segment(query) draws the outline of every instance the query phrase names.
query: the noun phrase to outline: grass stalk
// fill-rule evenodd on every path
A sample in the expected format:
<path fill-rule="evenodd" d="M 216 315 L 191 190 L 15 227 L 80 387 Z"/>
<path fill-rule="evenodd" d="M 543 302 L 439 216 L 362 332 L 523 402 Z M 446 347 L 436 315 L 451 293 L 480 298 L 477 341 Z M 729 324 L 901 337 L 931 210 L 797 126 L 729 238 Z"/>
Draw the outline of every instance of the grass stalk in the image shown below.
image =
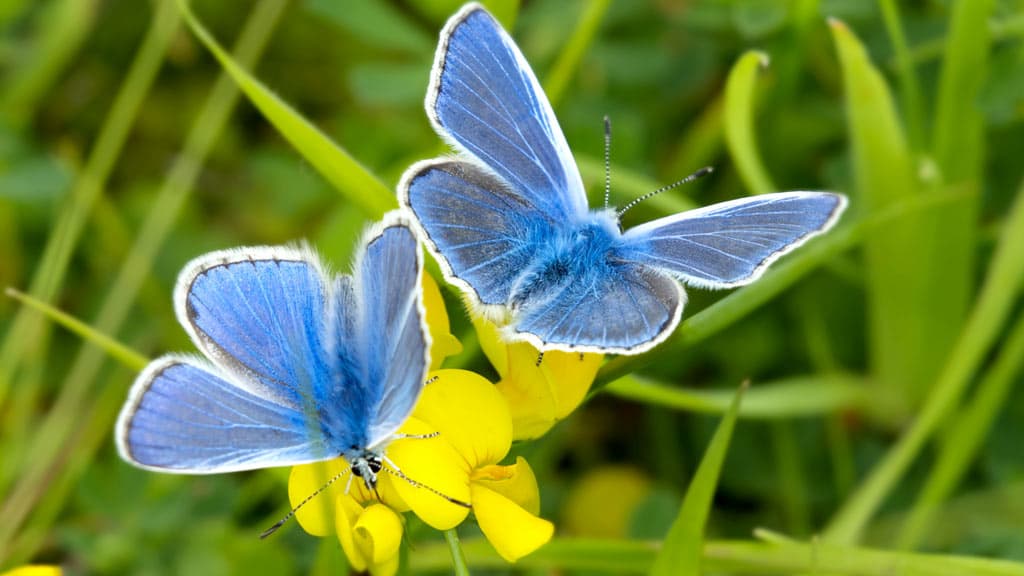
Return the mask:
<path fill-rule="evenodd" d="M 191 189 L 206 156 L 238 99 L 238 90 L 229 78 L 221 76 L 196 119 L 186 141 L 183 151 L 169 171 L 134 244 L 123 264 L 94 323 L 97 329 L 108 334 L 116 334 L 125 320 L 138 293 L 139 288 L 152 267 L 152 261 L 166 237 Z M 48 480 L 53 478 L 50 465 L 60 452 L 68 449 L 68 442 L 74 443 L 70 425 L 81 410 L 104 359 L 102 351 L 86 343 L 77 355 L 68 372 L 56 402 L 33 440 L 33 461 L 26 466 L 20 480 L 0 512 L 6 520 L 0 528 L 0 553 L 37 500 L 45 494 Z M 253 11 L 238 41 L 237 56 L 241 61 L 252 63 L 259 57 L 287 2 L 283 0 L 263 0 Z M 176 14 L 171 0 L 171 18 Z"/>
<path fill-rule="evenodd" d="M 1024 184 L 1022 184 L 1010 213 L 1004 222 L 1002 236 L 991 261 L 981 292 L 968 321 L 919 415 L 838 512 L 824 532 L 824 538 L 830 542 L 843 544 L 855 542 L 887 496 L 891 493 L 930 437 L 947 418 L 1001 330 L 1024 282 L 1024 236 Z"/>
<path fill-rule="evenodd" d="M 78 243 L 94 204 L 102 193 L 114 164 L 122 148 L 142 102 L 148 93 L 178 23 L 173 0 L 161 0 L 154 8 L 150 27 L 111 106 L 83 170 L 72 189 L 68 203 L 61 209 L 27 293 L 40 302 L 51 303 L 63 283 L 74 250 Z M 0 346 L 0 407 L 4 404 L 12 379 L 28 350 L 39 349 L 41 333 L 44 329 L 44 317 L 31 308 L 23 308 L 17 312 Z"/>
<path fill-rule="evenodd" d="M 543 83 L 544 90 L 552 107 L 556 108 L 575 73 L 583 56 L 591 44 L 599 29 L 611 0 L 592 0 L 584 5 L 584 11 L 570 37 L 560 52 L 557 60 L 547 74 Z"/>

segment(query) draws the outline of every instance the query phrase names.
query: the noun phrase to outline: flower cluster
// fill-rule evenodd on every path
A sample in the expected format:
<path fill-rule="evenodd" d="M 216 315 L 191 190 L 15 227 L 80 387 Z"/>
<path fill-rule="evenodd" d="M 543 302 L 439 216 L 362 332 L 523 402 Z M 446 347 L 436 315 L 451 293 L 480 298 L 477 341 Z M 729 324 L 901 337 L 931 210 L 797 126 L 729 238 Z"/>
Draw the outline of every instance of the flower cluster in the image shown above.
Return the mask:
<path fill-rule="evenodd" d="M 345 475 L 295 515 L 305 531 L 318 536 L 336 535 L 354 570 L 387 575 L 397 572 L 400 545 L 404 528 L 402 513 L 410 511 L 434 529 L 447 530 L 459 525 L 472 513 L 481 531 L 504 559 L 513 562 L 540 547 L 553 536 L 554 525 L 539 517 L 540 497 L 534 473 L 524 458 L 503 464 L 514 440 L 539 437 L 582 402 L 601 360 L 601 355 L 548 352 L 538 366 L 538 351 L 527 343 L 503 343 L 496 328 L 482 319 L 474 320 L 482 349 L 501 378 L 497 385 L 468 370 L 439 369 L 444 358 L 461 351 L 461 344 L 450 334 L 448 317 L 437 284 L 425 274 L 423 287 L 427 321 L 432 337 L 432 372 L 416 407 L 399 432 L 400 437 L 387 447 L 387 461 L 375 493 L 367 490 L 363 482 Z M 350 466 L 341 459 L 293 467 L 289 482 L 289 498 L 295 506 Z"/>

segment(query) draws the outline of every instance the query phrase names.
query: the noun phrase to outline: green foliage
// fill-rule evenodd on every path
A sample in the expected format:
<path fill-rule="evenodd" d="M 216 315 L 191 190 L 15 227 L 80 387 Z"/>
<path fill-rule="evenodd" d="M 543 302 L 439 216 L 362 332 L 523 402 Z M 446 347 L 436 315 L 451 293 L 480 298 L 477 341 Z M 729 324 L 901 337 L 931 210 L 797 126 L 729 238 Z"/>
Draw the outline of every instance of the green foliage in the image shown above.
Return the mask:
<path fill-rule="evenodd" d="M 644 355 L 608 359 L 586 404 L 547 436 L 514 449 L 531 460 L 542 491 L 542 515 L 562 527 L 566 502 L 590 472 L 625 461 L 640 471 L 646 491 L 618 536 L 557 532 L 554 542 L 518 562 L 522 571 L 639 573 L 676 551 L 708 572 L 727 574 L 1024 574 L 1024 465 L 1018 447 L 1024 416 L 1022 286 L 1024 279 L 1024 124 L 1024 5 L 1006 0 L 913 3 L 834 0 L 650 2 L 486 2 L 513 32 L 552 99 L 595 205 L 604 197 L 602 116 L 612 118 L 612 203 L 619 205 L 707 164 L 715 175 L 642 203 L 628 214 L 625 225 L 750 193 L 789 189 L 829 189 L 847 193 L 852 204 L 840 227 L 777 263 L 758 283 L 722 295 L 693 289 L 681 326 L 670 340 Z M 28 295 L 0 301 L 0 570 L 31 561 L 61 563 L 72 573 L 344 573 L 336 540 L 317 541 L 292 525 L 266 542 L 255 536 L 279 518 L 287 501 L 283 471 L 183 478 L 140 472 L 118 460 L 111 439 L 112 423 L 143 357 L 190 348 L 169 304 L 174 278 L 183 263 L 208 249 L 309 239 L 333 264 L 345 266 L 364 224 L 394 206 L 394 185 L 408 164 L 443 150 L 421 107 L 438 29 L 460 2 L 226 0 L 48 1 L 4 3 L 0 10 L 0 281 Z M 508 567 L 471 529 L 444 535 L 410 525 L 407 570 L 451 572 L 453 552 L 463 571 Z M 467 347 L 457 363 L 484 371 L 484 361 L 456 294 L 447 293 L 454 331 Z M 729 442 L 714 432 L 739 380 L 751 380 Z M 671 514 L 685 500 L 679 528 L 662 544 Z"/>

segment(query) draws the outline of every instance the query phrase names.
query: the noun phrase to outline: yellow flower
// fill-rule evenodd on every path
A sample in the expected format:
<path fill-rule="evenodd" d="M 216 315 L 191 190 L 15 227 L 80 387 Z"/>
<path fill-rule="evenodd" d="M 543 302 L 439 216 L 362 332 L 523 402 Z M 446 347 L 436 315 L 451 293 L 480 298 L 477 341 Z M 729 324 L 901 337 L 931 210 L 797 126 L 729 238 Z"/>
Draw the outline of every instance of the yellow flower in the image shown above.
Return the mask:
<path fill-rule="evenodd" d="M 432 277 L 424 272 L 422 278 L 423 300 L 426 311 L 426 320 L 432 341 L 430 353 L 431 361 L 430 369 L 435 370 L 439 368 L 446 357 L 457 354 L 462 351 L 462 345 L 450 332 L 449 320 L 439 287 Z"/>
<path fill-rule="evenodd" d="M 289 483 L 289 496 L 295 507 L 334 477 L 338 480 L 295 514 L 305 531 L 321 537 L 336 533 L 353 567 L 365 566 L 373 573 L 389 574 L 396 560 L 402 532 L 401 521 L 384 521 L 383 517 L 412 509 L 426 524 L 443 531 L 459 525 L 471 511 L 459 503 L 469 503 L 483 533 L 503 557 L 511 562 L 539 548 L 552 537 L 554 526 L 539 516 L 539 491 L 532 470 L 522 457 L 510 465 L 498 464 L 507 454 L 512 444 L 512 422 L 505 399 L 487 379 L 466 370 L 442 370 L 432 373 L 433 382 L 426 386 L 414 411 L 398 433 L 417 437 L 397 439 L 385 449 L 389 462 L 378 477 L 377 493 L 370 493 L 361 479 L 353 478 L 344 459 L 293 467 Z"/>
<path fill-rule="evenodd" d="M 358 572 L 369 572 L 375 575 L 389 576 L 396 573 L 399 565 L 399 551 L 403 530 L 402 518 L 391 508 L 381 503 L 374 503 L 364 508 L 351 497 L 344 496 L 339 499 L 340 513 L 336 515 L 336 528 L 342 547 L 350 561 L 352 568 Z"/>
<path fill-rule="evenodd" d="M 439 433 L 436 437 L 424 439 L 410 438 L 394 442 L 388 449 L 388 455 L 406 476 L 441 493 L 445 498 L 392 476 L 386 477 L 389 484 L 422 520 L 439 530 L 450 529 L 462 522 L 469 510 L 450 501 L 454 499 L 470 503 L 481 530 L 502 557 L 511 562 L 537 549 L 551 538 L 554 528 L 551 523 L 539 517 L 539 493 L 534 475 L 525 460 L 519 458 L 514 464 L 505 466 L 498 464 L 509 452 L 512 441 L 512 419 L 504 398 L 489 381 L 474 373 L 462 370 L 442 370 L 432 374 L 438 378 L 426 387 L 414 412 L 402 429 L 405 434 Z"/>
<path fill-rule="evenodd" d="M 501 378 L 496 387 L 507 399 L 512 418 L 515 441 L 540 437 L 573 411 L 586 396 L 603 358 L 603 354 L 553 351 L 545 352 L 541 364 L 537 366 L 538 350 L 527 342 L 508 343 L 502 340 L 497 326 L 482 317 L 472 317 L 482 349 Z"/>
<path fill-rule="evenodd" d="M 382 502 L 375 501 L 377 495 L 368 491 L 360 478 L 353 478 L 344 459 L 339 458 L 331 461 L 293 467 L 289 480 L 289 497 L 293 506 L 298 506 L 334 477 L 338 479 L 296 512 L 296 519 L 307 532 L 316 536 L 327 536 L 336 534 L 352 568 L 359 572 L 369 572 L 377 576 L 391 576 L 397 572 L 399 559 L 399 547 L 403 532 L 403 524 L 399 513 L 408 509 L 398 496 L 382 486 L 377 486 Z"/>

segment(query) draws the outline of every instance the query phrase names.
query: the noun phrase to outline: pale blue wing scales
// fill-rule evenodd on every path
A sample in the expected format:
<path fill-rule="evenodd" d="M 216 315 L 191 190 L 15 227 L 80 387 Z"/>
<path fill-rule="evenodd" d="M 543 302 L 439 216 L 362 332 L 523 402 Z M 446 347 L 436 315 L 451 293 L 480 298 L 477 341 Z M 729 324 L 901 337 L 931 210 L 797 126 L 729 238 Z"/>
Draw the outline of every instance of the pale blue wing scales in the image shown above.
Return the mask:
<path fill-rule="evenodd" d="M 374 407 L 372 419 L 368 424 L 368 440 L 364 446 L 371 449 L 389 440 L 412 411 L 424 384 L 429 363 L 429 336 L 425 322 L 421 287 L 422 261 L 416 238 L 403 218 L 393 214 L 371 232 L 363 253 L 358 257 L 355 273 L 355 295 L 361 309 L 359 334 L 365 375 Z"/>
<path fill-rule="evenodd" d="M 616 255 L 626 260 L 655 267 L 669 272 L 691 285 L 710 288 L 723 288 L 742 285 L 755 281 L 774 260 L 797 247 L 810 238 L 829 229 L 845 207 L 845 197 L 837 194 L 818 192 L 787 192 L 757 196 L 721 203 L 656 220 L 626 231 L 616 251 Z"/>
<path fill-rule="evenodd" d="M 307 414 L 251 392 L 217 374 L 217 370 L 201 361 L 185 357 L 166 356 L 151 363 L 136 381 L 118 420 L 116 435 L 119 450 L 125 459 L 142 467 L 167 472 L 205 474 L 291 465 L 321 460 L 332 456 L 319 429 L 311 427 Z"/>
<path fill-rule="evenodd" d="M 582 218 L 587 212 L 587 200 L 578 169 L 548 101 L 528 64 L 513 41 L 490 14 L 477 5 L 469 5 L 450 19 L 442 32 L 426 102 L 427 112 L 439 133 L 459 149 L 477 158 L 507 182 L 515 192 L 555 220 Z"/>
<path fill-rule="evenodd" d="M 523 304 L 517 316 L 514 331 L 540 348 L 615 353 L 639 353 L 664 340 L 678 324 L 686 297 L 675 280 L 657 271 L 641 265 L 623 263 L 587 274 L 557 289 L 557 293 L 543 295 Z"/>
<path fill-rule="evenodd" d="M 455 160 L 434 160 L 419 163 L 408 171 L 399 187 L 401 202 L 412 211 L 420 228 L 425 232 L 426 244 L 444 268 L 448 279 L 476 297 L 476 301 L 488 305 L 505 305 L 509 300 L 513 283 L 532 260 L 540 243 L 553 234 L 555 224 L 541 211 L 520 197 L 509 192 L 508 187 L 491 174 L 472 163 Z"/>
<path fill-rule="evenodd" d="M 334 351 L 327 348 L 335 344 L 325 337 L 329 303 L 326 282 L 315 257 L 302 251 L 282 248 L 248 248 L 213 253 L 199 258 L 187 266 L 179 279 L 175 300 L 179 317 L 197 345 L 218 365 L 239 376 L 238 380 L 255 394 L 298 409 L 323 397 L 323 390 L 335 370 Z"/>

